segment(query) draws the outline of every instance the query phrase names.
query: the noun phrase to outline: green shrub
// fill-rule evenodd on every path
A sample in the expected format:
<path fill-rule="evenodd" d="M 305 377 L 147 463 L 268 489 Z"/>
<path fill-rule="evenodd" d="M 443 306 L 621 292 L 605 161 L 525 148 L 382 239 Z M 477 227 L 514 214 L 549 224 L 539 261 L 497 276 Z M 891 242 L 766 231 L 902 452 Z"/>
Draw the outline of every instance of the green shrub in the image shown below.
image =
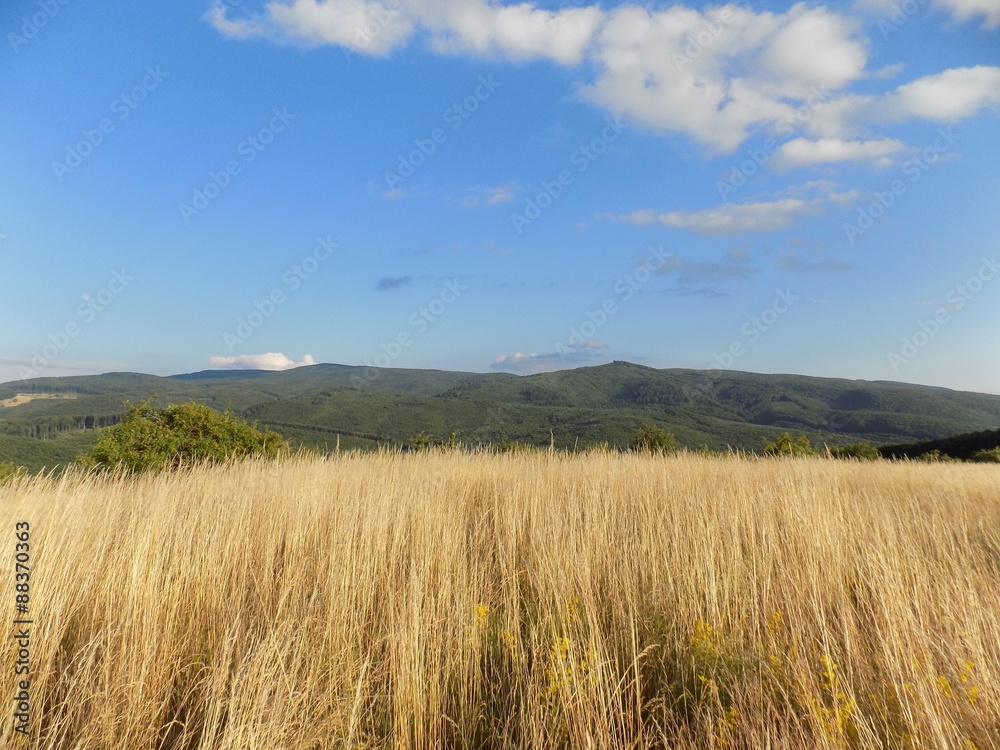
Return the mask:
<path fill-rule="evenodd" d="M 991 449 L 978 451 L 973 455 L 972 460 L 977 462 L 996 463 L 1000 463 L 1000 446 Z"/>
<path fill-rule="evenodd" d="M 937 449 L 934 450 L 924 453 L 917 457 L 919 461 L 928 462 L 956 462 L 958 460 L 946 454 L 942 453 Z"/>
<path fill-rule="evenodd" d="M 607 441 L 599 441 L 601 442 L 592 443 L 585 446 L 583 450 L 585 454 L 601 453 L 606 454 L 616 453 L 617 449 Z"/>
<path fill-rule="evenodd" d="M 190 403 L 169 406 L 161 410 L 154 409 L 148 401 L 137 405 L 126 404 L 128 411 L 121 423 L 104 431 L 90 451 L 79 460 L 82 465 L 102 470 L 121 469 L 131 472 L 176 468 L 182 465 L 204 462 L 219 462 L 247 456 L 274 457 L 288 451 L 288 444 L 278 433 L 261 431 L 229 412 L 221 413 L 206 406 Z"/>
<path fill-rule="evenodd" d="M 833 458 L 842 459 L 875 460 L 881 458 L 881 455 L 876 447 L 867 442 L 858 442 L 839 447 L 834 447 L 829 449 L 829 453 Z"/>
<path fill-rule="evenodd" d="M 800 436 L 793 439 L 789 433 L 785 432 L 780 435 L 776 442 L 765 442 L 764 454 L 772 456 L 811 456 L 816 455 L 816 451 L 811 447 L 809 439 L 805 436 Z"/>
<path fill-rule="evenodd" d="M 427 450 L 431 448 L 444 448 L 461 449 L 463 445 L 459 438 L 461 433 L 454 431 L 449 434 L 447 440 L 433 435 L 421 432 L 416 434 L 410 441 L 411 448 L 415 450 Z"/>
<path fill-rule="evenodd" d="M 508 453 L 527 453 L 539 451 L 538 447 L 531 444 L 514 440 L 514 441 L 504 439 L 493 447 L 499 452 Z"/>
<path fill-rule="evenodd" d="M 654 426 L 649 426 L 637 430 L 633 439 L 632 446 L 633 451 L 658 454 L 673 453 L 679 450 L 679 443 L 673 434 Z"/>
<path fill-rule="evenodd" d="M 12 462 L 0 462 L 0 484 L 4 484 L 28 473 L 25 467 L 16 465 Z"/>

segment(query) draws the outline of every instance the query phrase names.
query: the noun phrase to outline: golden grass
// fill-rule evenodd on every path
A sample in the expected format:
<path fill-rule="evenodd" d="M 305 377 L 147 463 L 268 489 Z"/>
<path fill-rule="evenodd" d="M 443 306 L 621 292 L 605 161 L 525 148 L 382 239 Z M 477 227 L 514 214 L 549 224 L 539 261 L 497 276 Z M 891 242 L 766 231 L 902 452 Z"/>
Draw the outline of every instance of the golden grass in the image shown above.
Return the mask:
<path fill-rule="evenodd" d="M 77 398 L 77 394 L 46 393 L 17 393 L 15 396 L 4 400 L 0 400 L 0 408 L 17 406 L 23 404 L 36 400 L 71 399 Z"/>
<path fill-rule="evenodd" d="M 60 479 L 26 479 L 0 487 L 6 561 L 0 600 L 13 621 L 13 527 L 26 518 L 33 527 L 31 740 L 12 736 L 9 700 L 2 733 L 4 745 L 44 748 L 213 748 L 653 747 L 748 748 L 882 747 L 989 748 L 1000 743 L 1000 479 L 996 466 L 901 464 L 681 456 L 662 458 L 594 452 L 583 455 L 436 452 L 293 459 L 282 463 L 249 463 L 127 480 L 105 480 L 72 473 Z M 0 677 L 4 697 L 14 695 L 14 646 L 6 639 Z"/>

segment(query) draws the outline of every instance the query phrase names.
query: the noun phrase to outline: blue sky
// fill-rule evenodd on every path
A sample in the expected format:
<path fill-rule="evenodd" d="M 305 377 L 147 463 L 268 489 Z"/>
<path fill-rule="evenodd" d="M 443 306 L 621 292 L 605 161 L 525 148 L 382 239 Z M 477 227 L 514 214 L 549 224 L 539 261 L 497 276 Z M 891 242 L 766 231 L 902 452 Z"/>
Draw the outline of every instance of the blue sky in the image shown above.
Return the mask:
<path fill-rule="evenodd" d="M 865 0 L 856 4 L 487 3 L 482 0 L 295 0 L 151 4 L 12 0 L 0 13 L 0 380 L 124 370 L 168 374 L 214 368 L 283 368 L 314 362 L 528 373 L 625 359 L 657 367 L 715 368 L 903 381 L 1000 394 L 1000 269 L 997 265 L 1000 185 L 1000 3 L 996 0 Z"/>

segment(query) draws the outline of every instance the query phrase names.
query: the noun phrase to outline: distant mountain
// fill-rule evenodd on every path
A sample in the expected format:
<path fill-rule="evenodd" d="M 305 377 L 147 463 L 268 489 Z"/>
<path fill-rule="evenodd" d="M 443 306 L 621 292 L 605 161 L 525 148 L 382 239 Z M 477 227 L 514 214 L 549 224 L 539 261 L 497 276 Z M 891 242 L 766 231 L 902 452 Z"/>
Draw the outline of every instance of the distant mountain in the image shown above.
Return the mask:
<path fill-rule="evenodd" d="M 285 371 L 210 371 L 165 377 L 129 373 L 37 379 L 0 384 L 0 403 L 24 395 L 62 394 L 68 398 L 36 398 L 0 408 L 0 460 L 12 460 L 34 467 L 66 462 L 96 439 L 96 429 L 115 423 L 124 412 L 123 401 L 135 402 L 154 396 L 159 405 L 190 400 L 233 412 L 283 433 L 296 443 L 322 447 L 364 447 L 404 443 L 420 431 L 441 436 L 458 431 L 465 443 L 493 443 L 509 439 L 547 445 L 551 434 L 560 448 L 605 441 L 618 446 L 628 445 L 637 427 L 653 424 L 675 433 L 683 445 L 758 450 L 783 431 L 807 435 L 814 444 L 840 445 L 861 440 L 899 444 L 1000 427 L 1000 396 L 905 384 L 781 375 L 675 369 L 658 370 L 624 361 L 604 365 L 532 375 L 371 368 L 326 364 Z"/>

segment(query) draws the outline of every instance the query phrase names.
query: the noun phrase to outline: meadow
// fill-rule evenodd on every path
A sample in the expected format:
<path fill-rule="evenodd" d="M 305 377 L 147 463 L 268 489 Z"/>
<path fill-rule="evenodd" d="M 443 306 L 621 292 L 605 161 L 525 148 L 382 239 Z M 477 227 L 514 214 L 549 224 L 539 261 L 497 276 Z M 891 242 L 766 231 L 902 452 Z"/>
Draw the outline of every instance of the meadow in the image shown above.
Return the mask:
<path fill-rule="evenodd" d="M 17 521 L 31 522 L 31 710 L 28 738 L 13 733 L 14 702 L 6 700 L 1 733 L 4 747 L 59 748 L 524 748 L 987 748 L 1000 746 L 1000 478 L 996 465 L 620 453 L 507 453 L 434 450 L 288 458 L 118 478 L 70 471 L 58 476 L 23 477 L 0 485 L 1 559 L 0 612 L 14 620 L 14 528 Z M 17 643 L 7 637 L 0 653 L 0 688 L 5 699 L 16 694 Z"/>

